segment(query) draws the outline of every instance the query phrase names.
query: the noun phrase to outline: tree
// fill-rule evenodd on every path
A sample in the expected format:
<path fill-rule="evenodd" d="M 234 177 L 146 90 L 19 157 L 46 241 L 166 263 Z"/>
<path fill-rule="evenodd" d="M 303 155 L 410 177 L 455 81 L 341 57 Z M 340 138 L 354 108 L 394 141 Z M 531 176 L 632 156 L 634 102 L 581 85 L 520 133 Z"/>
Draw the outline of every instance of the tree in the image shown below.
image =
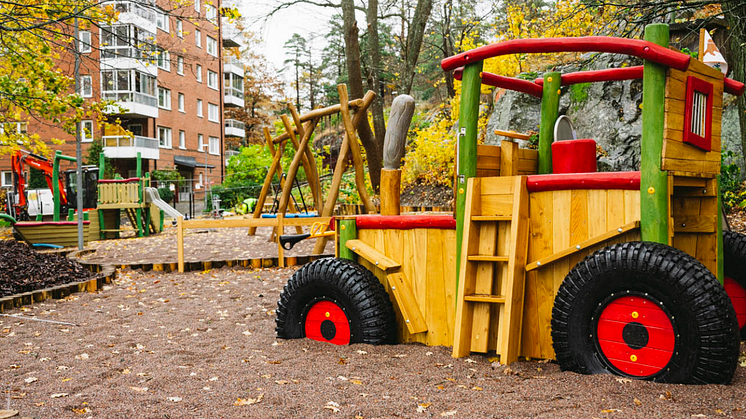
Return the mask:
<path fill-rule="evenodd" d="M 288 58 L 284 61 L 284 65 L 294 71 L 294 85 L 296 96 L 296 108 L 301 109 L 301 100 L 300 96 L 301 86 L 301 74 L 306 63 L 305 59 L 308 54 L 308 48 L 306 43 L 306 39 L 297 33 L 294 33 L 290 39 L 284 43 L 284 48 Z"/>

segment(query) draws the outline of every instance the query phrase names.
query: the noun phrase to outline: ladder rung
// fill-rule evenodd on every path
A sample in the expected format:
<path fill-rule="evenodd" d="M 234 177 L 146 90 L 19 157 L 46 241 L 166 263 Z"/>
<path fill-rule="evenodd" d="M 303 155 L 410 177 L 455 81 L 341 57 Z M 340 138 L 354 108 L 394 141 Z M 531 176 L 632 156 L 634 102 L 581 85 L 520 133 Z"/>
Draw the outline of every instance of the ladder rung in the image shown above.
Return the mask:
<path fill-rule="evenodd" d="M 481 255 L 471 255 L 467 257 L 469 261 L 495 262 L 506 262 L 510 261 L 508 256 L 503 256 Z"/>
<path fill-rule="evenodd" d="M 511 221 L 513 217 L 509 216 L 486 216 L 482 215 L 480 216 L 473 216 L 472 215 L 471 220 L 477 222 L 499 221 Z"/>
<path fill-rule="evenodd" d="M 480 294 L 473 294 L 469 295 L 466 295 L 464 298 L 465 301 L 475 302 L 492 303 L 505 303 L 505 297 L 500 295 Z"/>

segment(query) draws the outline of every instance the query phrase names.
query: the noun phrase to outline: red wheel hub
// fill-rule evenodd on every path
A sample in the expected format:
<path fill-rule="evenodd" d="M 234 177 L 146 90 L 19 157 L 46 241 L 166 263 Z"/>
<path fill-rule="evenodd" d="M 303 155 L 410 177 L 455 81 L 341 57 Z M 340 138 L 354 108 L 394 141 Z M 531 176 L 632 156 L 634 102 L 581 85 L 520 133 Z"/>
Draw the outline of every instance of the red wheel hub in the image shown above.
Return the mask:
<path fill-rule="evenodd" d="M 740 284 L 730 277 L 725 277 L 724 286 L 726 292 L 730 298 L 736 313 L 739 326 L 740 329 L 746 326 L 746 290 Z"/>
<path fill-rule="evenodd" d="M 348 319 L 342 308 L 333 302 L 326 300 L 314 303 L 309 310 L 305 318 L 305 334 L 307 338 L 314 340 L 333 343 L 339 345 L 348 345 L 351 340 L 350 328 Z"/>
<path fill-rule="evenodd" d="M 673 356 L 675 344 L 675 334 L 670 317 L 657 303 L 650 299 L 639 296 L 624 296 L 613 300 L 603 308 L 598 320 L 596 332 L 600 351 L 612 366 L 625 374 L 636 377 L 646 377 L 654 375 L 666 367 Z"/>

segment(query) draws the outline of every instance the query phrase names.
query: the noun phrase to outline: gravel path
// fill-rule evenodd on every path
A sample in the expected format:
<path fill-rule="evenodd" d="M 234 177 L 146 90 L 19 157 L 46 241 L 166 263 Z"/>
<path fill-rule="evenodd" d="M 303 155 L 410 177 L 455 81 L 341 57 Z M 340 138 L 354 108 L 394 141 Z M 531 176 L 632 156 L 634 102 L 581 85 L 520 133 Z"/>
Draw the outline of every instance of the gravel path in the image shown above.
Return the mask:
<path fill-rule="evenodd" d="M 307 340 L 277 341 L 274 331 L 274 311 L 281 288 L 295 269 L 223 269 L 182 274 L 129 271 L 120 272 L 117 283 L 96 294 L 75 294 L 64 300 L 50 300 L 14 311 L 9 314 L 77 324 L 54 324 L 0 316 L 0 384 L 10 386 L 11 406 L 25 416 L 40 418 L 412 418 L 423 417 L 486 418 L 492 417 L 601 418 L 637 418 L 746 417 L 746 368 L 739 368 L 732 386 L 699 386 L 667 385 L 628 380 L 608 375 L 584 376 L 560 371 L 556 364 L 533 361 L 516 362 L 508 368 L 493 368 L 489 356 L 476 355 L 463 359 L 452 359 L 448 348 L 407 344 L 387 346 L 354 345 L 341 347 Z"/>

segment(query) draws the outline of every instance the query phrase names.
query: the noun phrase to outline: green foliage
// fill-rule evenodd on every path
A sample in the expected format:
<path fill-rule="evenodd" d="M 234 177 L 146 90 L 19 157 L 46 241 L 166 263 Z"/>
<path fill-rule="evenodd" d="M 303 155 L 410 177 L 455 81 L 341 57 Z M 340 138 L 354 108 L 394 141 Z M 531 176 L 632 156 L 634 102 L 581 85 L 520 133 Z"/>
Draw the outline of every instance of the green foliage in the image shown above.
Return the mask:
<path fill-rule="evenodd" d="M 681 51 L 681 52 L 689 55 L 693 58 L 698 59 L 698 52 L 696 51 L 692 51 L 688 48 L 683 48 Z"/>
<path fill-rule="evenodd" d="M 162 200 L 168 203 L 169 203 L 173 201 L 175 195 L 173 191 L 168 187 L 162 187 L 158 188 L 158 193 Z"/>
<path fill-rule="evenodd" d="M 87 155 L 84 160 L 85 165 L 95 166 L 99 167 L 100 160 L 99 157 L 103 150 L 103 144 L 99 141 L 95 141 L 90 144 Z M 113 179 L 118 174 L 113 166 L 111 159 L 104 157 L 104 179 Z"/>
<path fill-rule="evenodd" d="M 26 189 L 47 189 L 48 187 L 44 173 L 41 170 L 30 167 L 29 170 L 29 181 Z"/>
<path fill-rule="evenodd" d="M 581 83 L 575 84 L 570 86 L 570 90 L 572 97 L 573 102 L 577 105 L 584 103 L 587 99 L 589 94 L 589 90 L 591 85 L 590 83 Z"/>
<path fill-rule="evenodd" d="M 227 175 L 225 183 L 232 183 L 246 181 L 253 183 L 262 183 L 266 175 L 268 169 L 272 162 L 272 157 L 263 145 L 249 145 L 240 149 L 240 154 L 235 155 L 230 158 L 226 170 Z"/>
<path fill-rule="evenodd" d="M 175 189 L 177 189 L 184 184 L 185 179 L 178 171 L 174 170 L 155 170 L 151 172 L 151 179 L 155 181 L 160 185 L 167 185 L 164 187 L 169 188 L 172 183 Z M 159 187 L 159 193 L 160 193 L 160 189 L 164 186 Z M 163 198 L 163 195 L 160 196 Z"/>
<path fill-rule="evenodd" d="M 537 72 L 531 71 L 533 72 L 523 72 L 517 75 L 516 77 L 523 80 L 532 81 L 539 77 L 539 73 Z"/>
<path fill-rule="evenodd" d="M 722 201 L 727 210 L 731 211 L 735 209 L 746 208 L 746 188 L 741 180 L 741 172 L 739 167 L 734 160 L 735 154 L 731 151 L 727 151 L 722 154 L 720 182 L 720 188 Z"/>

